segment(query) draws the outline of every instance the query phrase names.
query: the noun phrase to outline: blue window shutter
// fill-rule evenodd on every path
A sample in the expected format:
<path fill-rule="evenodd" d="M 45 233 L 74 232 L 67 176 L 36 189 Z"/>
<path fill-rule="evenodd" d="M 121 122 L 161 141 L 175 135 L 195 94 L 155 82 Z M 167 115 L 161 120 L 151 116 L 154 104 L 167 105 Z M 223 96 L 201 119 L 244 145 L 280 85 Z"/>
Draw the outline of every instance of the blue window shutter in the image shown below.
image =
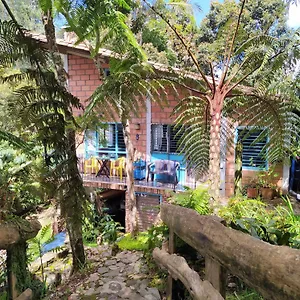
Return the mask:
<path fill-rule="evenodd" d="M 116 138 L 118 151 L 126 151 L 125 141 L 124 140 L 123 129 L 122 124 L 118 123 L 116 129 L 116 134 L 117 138 Z"/>
<path fill-rule="evenodd" d="M 255 169 L 266 168 L 267 166 L 266 156 L 264 150 L 265 150 L 265 146 L 267 142 L 267 136 L 261 136 L 263 130 L 255 130 L 240 128 L 238 128 L 238 139 L 241 139 L 243 147 L 242 158 L 242 166 L 246 168 Z"/>

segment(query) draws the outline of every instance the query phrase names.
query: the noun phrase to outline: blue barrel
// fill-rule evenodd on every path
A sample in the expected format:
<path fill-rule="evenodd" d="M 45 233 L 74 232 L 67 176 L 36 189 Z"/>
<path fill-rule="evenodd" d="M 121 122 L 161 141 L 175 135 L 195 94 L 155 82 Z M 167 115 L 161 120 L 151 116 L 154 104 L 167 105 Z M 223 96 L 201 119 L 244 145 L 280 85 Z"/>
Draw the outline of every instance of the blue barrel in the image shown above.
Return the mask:
<path fill-rule="evenodd" d="M 146 161 L 139 159 L 133 163 L 134 167 L 134 179 L 137 180 L 141 180 L 145 179 L 146 175 Z"/>

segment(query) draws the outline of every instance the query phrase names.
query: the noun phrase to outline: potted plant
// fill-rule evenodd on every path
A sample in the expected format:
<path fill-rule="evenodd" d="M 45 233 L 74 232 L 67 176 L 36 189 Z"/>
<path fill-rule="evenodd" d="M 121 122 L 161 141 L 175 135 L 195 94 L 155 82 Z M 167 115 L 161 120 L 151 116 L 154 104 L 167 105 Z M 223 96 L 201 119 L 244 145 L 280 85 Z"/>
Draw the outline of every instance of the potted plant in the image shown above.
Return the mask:
<path fill-rule="evenodd" d="M 250 199 L 257 198 L 258 196 L 258 190 L 257 183 L 252 179 L 249 184 L 245 185 L 244 188 L 245 193 L 247 196 L 247 198 L 252 198 Z"/>
<path fill-rule="evenodd" d="M 259 172 L 258 177 L 258 183 L 260 187 L 260 192 L 263 199 L 267 200 L 271 200 L 273 199 L 275 195 L 275 191 L 277 190 L 277 186 L 273 182 L 278 176 L 278 174 L 274 172 L 274 167 L 270 167 L 268 170 Z"/>

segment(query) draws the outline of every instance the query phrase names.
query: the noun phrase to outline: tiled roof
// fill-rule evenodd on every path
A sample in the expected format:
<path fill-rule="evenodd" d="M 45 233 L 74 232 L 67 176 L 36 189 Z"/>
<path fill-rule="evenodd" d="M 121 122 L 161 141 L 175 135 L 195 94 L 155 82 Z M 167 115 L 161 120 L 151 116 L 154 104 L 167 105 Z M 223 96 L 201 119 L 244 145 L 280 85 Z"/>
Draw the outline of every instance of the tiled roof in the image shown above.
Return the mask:
<path fill-rule="evenodd" d="M 154 68 L 155 69 L 162 72 L 171 73 L 175 73 L 192 79 L 201 80 L 201 78 L 198 74 L 191 72 L 185 71 L 179 68 L 173 67 L 168 66 L 163 64 L 150 61 L 149 62 Z M 76 39 L 77 38 L 68 40 L 64 39 L 58 38 L 56 40 L 58 46 L 66 47 L 70 49 L 82 51 L 87 52 L 88 55 L 90 53 L 87 45 L 83 42 L 78 44 L 75 43 Z M 116 57 L 117 55 L 112 51 L 104 48 L 100 48 L 98 53 L 103 57 L 106 58 Z M 46 35 L 30 32 L 29 35 L 30 36 L 34 39 L 43 43 L 47 43 Z M 211 81 L 209 78 L 207 80 Z M 80 53 L 77 54 L 80 56 Z"/>
<path fill-rule="evenodd" d="M 69 41 L 64 39 L 57 38 L 56 41 L 59 46 L 64 46 L 70 48 L 81 50 L 89 52 L 89 50 L 88 46 L 84 43 L 75 44 L 74 41 L 70 40 Z M 45 35 L 31 32 L 28 34 L 34 39 L 43 43 L 47 43 L 47 40 Z M 113 51 L 107 49 L 101 48 L 99 50 L 99 54 L 104 57 L 113 57 L 114 55 Z"/>

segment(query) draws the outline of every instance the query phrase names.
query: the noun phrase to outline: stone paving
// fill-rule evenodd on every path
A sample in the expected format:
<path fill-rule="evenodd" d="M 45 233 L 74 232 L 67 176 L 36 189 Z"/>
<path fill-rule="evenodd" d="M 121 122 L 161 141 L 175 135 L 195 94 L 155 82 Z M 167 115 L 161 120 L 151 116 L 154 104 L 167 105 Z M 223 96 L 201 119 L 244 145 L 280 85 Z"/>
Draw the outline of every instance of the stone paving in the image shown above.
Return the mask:
<path fill-rule="evenodd" d="M 111 255 L 111 248 L 103 246 L 102 247 L 88 250 L 88 258 L 91 264 L 93 271 L 88 276 L 74 284 L 74 281 L 69 287 L 72 294 L 67 298 L 63 298 L 67 295 L 62 290 L 58 291 L 53 294 L 47 299 L 62 299 L 75 300 L 79 299 L 94 300 L 115 300 L 119 299 L 142 300 L 160 300 L 161 298 L 157 289 L 149 286 L 148 270 L 142 258 L 142 253 L 133 251 L 123 251 L 118 253 L 114 256 Z"/>

